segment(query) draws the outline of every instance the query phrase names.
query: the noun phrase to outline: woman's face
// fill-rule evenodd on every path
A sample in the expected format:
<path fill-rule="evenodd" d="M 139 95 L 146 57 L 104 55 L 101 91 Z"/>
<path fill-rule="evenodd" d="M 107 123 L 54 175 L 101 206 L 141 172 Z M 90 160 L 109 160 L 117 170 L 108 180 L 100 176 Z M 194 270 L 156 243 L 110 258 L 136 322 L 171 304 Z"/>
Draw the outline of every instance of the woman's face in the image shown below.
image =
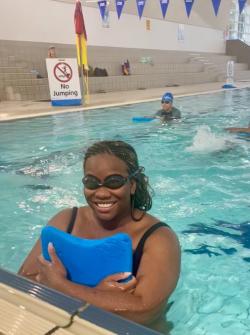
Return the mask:
<path fill-rule="evenodd" d="M 131 195 L 135 193 L 136 188 L 136 184 L 134 180 L 128 180 L 125 184 L 118 188 L 112 189 L 107 186 L 101 186 L 95 189 L 84 187 L 84 193 L 86 200 L 91 208 L 92 208 L 96 217 L 103 221 L 109 221 L 120 217 L 124 217 L 131 214 Z M 125 163 L 114 155 L 106 154 L 98 154 L 87 159 L 85 166 L 85 176 L 95 177 L 100 184 L 107 180 L 107 177 L 116 176 L 128 177 L 127 167 Z"/>

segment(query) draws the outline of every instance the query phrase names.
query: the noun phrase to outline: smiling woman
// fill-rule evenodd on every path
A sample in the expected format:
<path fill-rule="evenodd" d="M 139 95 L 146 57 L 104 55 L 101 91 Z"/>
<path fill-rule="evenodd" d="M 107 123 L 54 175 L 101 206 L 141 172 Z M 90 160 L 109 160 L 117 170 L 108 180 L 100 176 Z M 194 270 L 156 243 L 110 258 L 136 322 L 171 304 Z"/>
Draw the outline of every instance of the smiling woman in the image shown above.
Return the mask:
<path fill-rule="evenodd" d="M 128 273 L 116 273 L 104 278 L 96 287 L 90 287 L 72 282 L 67 277 L 67 271 L 57 255 L 54 247 L 50 243 L 48 250 L 51 262 L 47 261 L 41 255 L 41 243 L 39 239 L 19 271 L 21 275 L 49 286 L 73 297 L 87 301 L 97 306 L 116 313 L 140 323 L 149 325 L 164 317 L 168 298 L 176 286 L 179 277 L 180 265 L 180 250 L 177 237 L 170 227 L 147 213 L 152 204 L 147 177 L 143 174 L 144 169 L 139 166 L 137 155 L 133 147 L 123 141 L 102 141 L 94 144 L 87 150 L 84 161 L 84 175 L 83 179 L 84 193 L 88 206 L 73 209 L 66 209 L 60 212 L 50 220 L 48 224 L 77 237 L 88 239 L 99 239 L 111 236 L 117 233 L 125 233 L 129 235 L 132 241 L 133 255 L 133 270 L 129 281 L 122 281 L 128 277 Z"/>

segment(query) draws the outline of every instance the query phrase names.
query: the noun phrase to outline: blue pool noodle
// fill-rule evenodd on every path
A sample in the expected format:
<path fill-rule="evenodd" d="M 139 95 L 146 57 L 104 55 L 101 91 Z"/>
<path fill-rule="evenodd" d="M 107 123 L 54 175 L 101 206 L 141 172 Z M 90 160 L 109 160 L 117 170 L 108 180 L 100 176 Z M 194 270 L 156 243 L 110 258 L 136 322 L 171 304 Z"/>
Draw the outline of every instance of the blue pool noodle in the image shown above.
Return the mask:
<path fill-rule="evenodd" d="M 47 226 L 42 229 L 41 236 L 42 252 L 45 259 L 50 261 L 50 257 L 48 253 L 48 246 L 49 242 L 52 242 L 57 255 L 62 262 L 67 271 L 67 278 L 73 282 L 92 287 L 96 286 L 100 282 L 109 275 L 122 272 L 132 272 L 132 242 L 130 236 L 124 233 L 118 233 L 106 238 L 98 239 L 85 239 L 74 236 L 51 226 Z"/>

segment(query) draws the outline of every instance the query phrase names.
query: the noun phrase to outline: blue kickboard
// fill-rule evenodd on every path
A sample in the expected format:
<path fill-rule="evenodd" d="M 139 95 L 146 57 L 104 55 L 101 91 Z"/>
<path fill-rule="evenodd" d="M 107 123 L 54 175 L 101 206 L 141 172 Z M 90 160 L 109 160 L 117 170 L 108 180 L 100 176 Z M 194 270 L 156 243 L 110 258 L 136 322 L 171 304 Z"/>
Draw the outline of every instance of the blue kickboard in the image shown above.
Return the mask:
<path fill-rule="evenodd" d="M 248 132 L 237 132 L 237 135 L 241 137 L 249 137 L 250 139 L 250 133 Z"/>
<path fill-rule="evenodd" d="M 244 132 L 237 132 L 237 139 L 248 141 L 250 141 L 250 133 Z"/>
<path fill-rule="evenodd" d="M 132 120 L 134 122 L 139 122 L 137 123 L 144 122 L 150 122 L 156 119 L 153 117 L 147 117 L 139 116 L 137 117 L 133 117 Z"/>
<path fill-rule="evenodd" d="M 67 270 L 67 278 L 75 283 L 81 284 L 92 287 L 96 286 L 100 282 L 109 275 L 122 272 L 132 272 L 132 242 L 130 236 L 124 233 L 118 233 L 106 238 L 98 239 L 85 239 L 74 236 L 51 226 L 47 226 L 42 229 L 41 236 L 42 252 L 45 259 L 50 261 L 50 257 L 48 253 L 48 246 L 49 242 L 52 242 L 58 256 Z"/>

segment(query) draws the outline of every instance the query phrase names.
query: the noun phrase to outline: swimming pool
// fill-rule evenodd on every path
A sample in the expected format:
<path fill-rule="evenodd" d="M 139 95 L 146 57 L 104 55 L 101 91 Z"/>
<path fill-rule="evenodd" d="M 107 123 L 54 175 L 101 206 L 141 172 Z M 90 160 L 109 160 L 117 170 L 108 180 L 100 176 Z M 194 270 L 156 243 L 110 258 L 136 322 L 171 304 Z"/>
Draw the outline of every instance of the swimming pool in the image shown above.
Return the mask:
<path fill-rule="evenodd" d="M 170 125 L 162 125 L 157 121 L 139 124 L 130 122 L 133 116 L 148 115 L 159 109 L 159 102 L 154 102 L 97 110 L 3 123 L 0 124 L 0 181 L 1 185 L 0 206 L 0 266 L 12 271 L 16 271 L 49 218 L 61 208 L 83 204 L 81 180 L 83 152 L 89 144 L 102 139 L 121 139 L 127 141 L 137 149 L 141 165 L 146 166 L 146 172 L 150 177 L 150 182 L 155 191 L 151 213 L 168 223 L 178 234 L 182 247 L 182 275 L 177 289 L 171 298 L 174 303 L 168 313 L 168 320 L 175 324 L 170 335 L 213 335 L 230 334 L 247 335 L 250 330 L 249 302 L 250 292 L 249 286 L 250 272 L 250 209 L 250 142 L 225 133 L 224 127 L 249 124 L 250 111 L 250 89 L 244 89 L 204 95 L 185 97 L 176 99 L 176 106 L 182 110 L 183 119 Z"/>

